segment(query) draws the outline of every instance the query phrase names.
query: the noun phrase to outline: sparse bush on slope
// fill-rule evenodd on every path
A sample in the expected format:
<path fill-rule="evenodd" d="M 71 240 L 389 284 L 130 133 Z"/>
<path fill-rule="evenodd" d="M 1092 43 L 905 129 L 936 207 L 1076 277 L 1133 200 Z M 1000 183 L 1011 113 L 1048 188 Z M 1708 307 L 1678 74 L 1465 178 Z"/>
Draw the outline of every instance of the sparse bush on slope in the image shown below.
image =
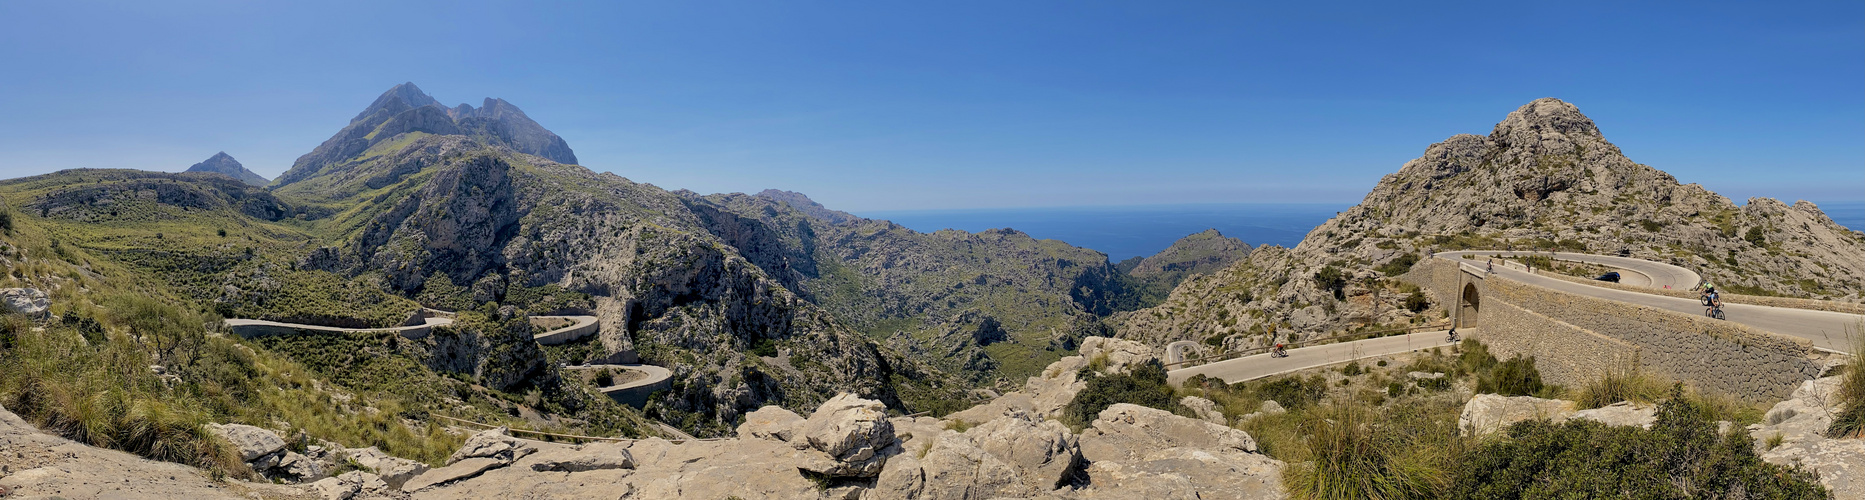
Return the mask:
<path fill-rule="evenodd" d="M 1102 374 L 1091 369 L 1084 369 L 1080 376 L 1087 380 L 1087 386 L 1063 409 L 1062 422 L 1076 429 L 1081 429 L 1093 422 L 1103 410 L 1115 404 L 1126 403 L 1170 411 L 1177 413 L 1185 411 L 1179 406 L 1173 387 L 1169 386 L 1163 365 L 1156 360 L 1130 367 L 1125 374 Z"/>
<path fill-rule="evenodd" d="M 1657 420 L 1650 430 L 1626 426 L 1610 426 L 1590 420 L 1573 420 L 1556 425 L 1541 419 L 1521 422 L 1509 427 L 1506 438 L 1492 440 L 1464 457 L 1448 499 L 1597 498 L 1831 499 L 1812 472 L 1761 462 L 1747 433 L 1738 431 L 1719 437 L 1708 406 L 1685 396 L 1681 385 L 1674 385 L 1668 399 L 1659 405 Z"/>

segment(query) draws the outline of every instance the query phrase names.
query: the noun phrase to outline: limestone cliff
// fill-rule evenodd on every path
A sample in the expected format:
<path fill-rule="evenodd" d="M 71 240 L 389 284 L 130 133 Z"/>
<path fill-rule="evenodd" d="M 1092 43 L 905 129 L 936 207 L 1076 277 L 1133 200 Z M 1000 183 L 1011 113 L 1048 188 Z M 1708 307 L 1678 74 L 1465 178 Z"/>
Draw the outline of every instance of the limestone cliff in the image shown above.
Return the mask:
<path fill-rule="evenodd" d="M 1258 346 L 1270 341 L 1270 332 L 1314 336 L 1362 325 L 1403 323 L 1415 315 L 1401 306 L 1406 295 L 1379 281 L 1428 252 L 1472 248 L 1539 249 L 1622 255 L 1676 264 L 1695 270 L 1714 283 L 1738 292 L 1858 301 L 1865 286 L 1865 234 L 1839 226 L 1809 202 L 1787 204 L 1768 198 L 1755 198 L 1740 206 L 1695 184 L 1681 184 L 1669 174 L 1626 158 L 1577 107 L 1556 99 L 1538 99 L 1509 114 L 1487 136 L 1457 135 L 1427 148 L 1424 154 L 1381 180 L 1361 202 L 1313 230 L 1295 249 L 1267 248 L 1217 274 L 1187 281 L 1161 306 L 1116 317 L 1120 335 L 1158 343 L 1199 338 L 1214 346 Z"/>

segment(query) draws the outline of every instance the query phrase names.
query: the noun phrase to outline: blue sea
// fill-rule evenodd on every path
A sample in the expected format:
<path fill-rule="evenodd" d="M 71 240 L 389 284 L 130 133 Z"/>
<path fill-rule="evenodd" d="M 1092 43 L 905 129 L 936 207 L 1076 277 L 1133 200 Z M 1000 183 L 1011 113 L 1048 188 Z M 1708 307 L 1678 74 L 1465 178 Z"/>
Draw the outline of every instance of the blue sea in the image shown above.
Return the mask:
<path fill-rule="evenodd" d="M 1131 257 L 1154 255 L 1184 236 L 1214 228 L 1226 236 L 1239 239 L 1252 246 L 1271 244 L 1292 247 L 1299 243 L 1310 230 L 1350 207 L 1351 203 L 1331 204 L 1210 204 L 979 209 L 863 212 L 856 215 L 869 218 L 889 220 L 920 232 L 931 232 L 947 228 L 975 232 L 996 228 L 1013 228 L 1040 239 L 1054 239 L 1105 253 L 1115 262 Z"/>
<path fill-rule="evenodd" d="M 1852 201 L 1848 202 L 1837 202 L 1815 203 L 1818 207 L 1837 223 L 1853 230 L 1865 231 L 1865 201 Z"/>

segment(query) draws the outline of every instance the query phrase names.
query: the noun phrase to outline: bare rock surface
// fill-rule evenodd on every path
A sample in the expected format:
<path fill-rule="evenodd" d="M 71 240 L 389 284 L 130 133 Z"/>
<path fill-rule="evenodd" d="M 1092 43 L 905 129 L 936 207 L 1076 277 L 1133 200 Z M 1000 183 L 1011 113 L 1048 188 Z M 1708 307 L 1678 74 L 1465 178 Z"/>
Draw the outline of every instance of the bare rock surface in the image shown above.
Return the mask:
<path fill-rule="evenodd" d="M 1195 396 L 1186 396 L 1180 399 L 1180 405 L 1189 409 L 1200 419 L 1220 426 L 1227 425 L 1227 420 L 1214 402 L 1204 398 Z"/>
<path fill-rule="evenodd" d="M 1000 497 L 1029 497 L 1049 494 L 1066 485 L 1079 474 L 1083 464 L 1077 439 L 1067 428 L 1052 420 L 1043 420 L 1028 412 L 1015 411 L 962 432 L 948 431 L 940 434 L 920 456 L 908 452 L 896 457 L 881 474 L 869 499 L 984 499 Z"/>
<path fill-rule="evenodd" d="M 1656 421 L 1656 407 L 1651 405 L 1639 405 L 1629 402 L 1621 402 L 1599 408 L 1583 410 L 1572 413 L 1569 418 L 1592 420 L 1615 426 L 1634 426 L 1648 430 Z"/>
<path fill-rule="evenodd" d="M 1505 430 L 1509 425 L 1522 421 L 1545 418 L 1557 422 L 1565 421 L 1574 411 L 1574 403 L 1570 401 L 1535 398 L 1530 396 L 1507 397 L 1494 394 L 1479 394 L 1467 402 L 1459 418 L 1459 429 L 1467 435 L 1480 436 Z"/>
<path fill-rule="evenodd" d="M 626 444 L 610 442 L 598 442 L 575 447 L 550 449 L 527 457 L 517 462 L 518 466 L 541 472 L 579 472 L 615 469 L 632 469 L 636 467 L 636 463 Z"/>
<path fill-rule="evenodd" d="M 1107 407 L 1081 436 L 1083 455 L 1091 461 L 1135 459 L 1150 451 L 1178 447 L 1188 447 L 1224 451 L 1254 452 L 1258 450 L 1255 440 L 1246 432 L 1205 421 L 1178 416 L 1163 410 L 1122 403 Z"/>
<path fill-rule="evenodd" d="M 477 433 L 467 439 L 461 448 L 451 455 L 448 461 L 450 465 L 472 458 L 489 458 L 504 464 L 508 464 L 538 450 L 523 440 L 510 436 L 508 428 L 501 427 Z"/>
<path fill-rule="evenodd" d="M 402 489 L 407 492 L 414 493 L 430 487 L 470 478 L 477 476 L 485 471 L 505 465 L 495 458 L 483 457 L 472 457 L 457 460 L 445 467 L 434 469 L 415 477 L 406 483 Z"/>
<path fill-rule="evenodd" d="M 1280 485 L 1281 462 L 1259 454 L 1180 447 L 1147 452 L 1136 459 L 1094 462 L 1086 471 L 1092 482 L 1085 488 L 1073 493 L 1074 498 L 1115 500 L 1156 499 L 1276 499 L 1287 498 Z"/>
<path fill-rule="evenodd" d="M 796 431 L 806 420 L 790 410 L 774 405 L 764 407 L 750 413 L 746 414 L 744 422 L 737 427 L 736 432 L 740 438 L 751 438 L 772 439 L 780 441 L 790 441 Z"/>
<path fill-rule="evenodd" d="M 1080 438 L 1084 457 L 1092 463 L 1087 470 L 1088 484 L 1077 496 L 1085 498 L 1282 498 L 1279 477 L 1283 463 L 1258 453 L 1255 440 L 1243 431 L 1206 421 L 1179 416 L 1166 411 L 1126 404 L 1116 404 L 1103 411 Z"/>
<path fill-rule="evenodd" d="M 1804 382 L 1790 398 L 1775 405 L 1767 412 L 1763 422 L 1749 426 L 1749 435 L 1756 440 L 1763 461 L 1784 465 L 1797 464 L 1818 473 L 1822 484 L 1833 491 L 1836 499 L 1865 499 L 1865 440 L 1855 438 L 1835 439 L 1826 437 L 1824 432 L 1841 409 L 1836 393 L 1840 384 L 1838 376 Z M 1766 443 L 1775 436 L 1781 437 L 1781 444 L 1770 449 Z"/>

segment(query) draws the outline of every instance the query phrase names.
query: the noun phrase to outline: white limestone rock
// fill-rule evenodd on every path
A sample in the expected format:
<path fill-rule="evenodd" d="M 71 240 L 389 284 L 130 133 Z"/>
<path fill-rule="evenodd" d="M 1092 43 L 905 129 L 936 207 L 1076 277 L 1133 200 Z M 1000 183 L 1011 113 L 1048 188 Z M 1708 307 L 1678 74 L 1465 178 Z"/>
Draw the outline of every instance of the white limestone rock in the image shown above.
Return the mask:
<path fill-rule="evenodd" d="M 1465 406 L 1459 418 L 1459 430 L 1469 436 L 1482 436 L 1504 430 L 1510 425 L 1521 421 L 1544 418 L 1556 422 L 1565 421 L 1574 410 L 1574 403 L 1570 401 L 1535 398 L 1530 396 L 1507 397 L 1494 394 L 1479 394 L 1471 399 Z"/>

